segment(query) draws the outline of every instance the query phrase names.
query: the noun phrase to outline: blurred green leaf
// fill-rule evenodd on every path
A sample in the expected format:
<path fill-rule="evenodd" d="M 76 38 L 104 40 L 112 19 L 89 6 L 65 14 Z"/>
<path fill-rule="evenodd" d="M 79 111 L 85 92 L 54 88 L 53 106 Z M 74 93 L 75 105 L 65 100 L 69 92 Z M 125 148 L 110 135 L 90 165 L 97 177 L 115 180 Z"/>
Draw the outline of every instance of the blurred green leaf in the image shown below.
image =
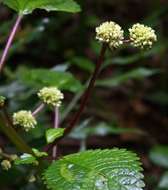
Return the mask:
<path fill-rule="evenodd" d="M 26 69 L 22 69 L 18 72 L 17 76 L 20 81 L 28 85 L 36 88 L 40 88 L 46 86 L 56 86 L 60 89 L 63 90 L 67 90 L 73 92 L 77 92 L 81 90 L 82 88 L 82 86 L 79 80 L 75 79 L 73 75 L 72 74 L 68 72 L 64 72 L 52 71 L 48 69 Z"/>
<path fill-rule="evenodd" d="M 164 145 L 166 146 L 162 145 L 158 145 L 158 146 L 153 147 L 150 152 L 149 156 L 152 162 L 157 165 L 160 166 L 167 168 L 168 168 L 168 146 Z"/>
<path fill-rule="evenodd" d="M 73 65 L 75 65 L 82 69 L 83 70 L 87 70 L 85 71 L 92 72 L 93 71 L 95 66 L 94 65 L 89 59 L 82 57 L 75 57 L 71 60 L 70 64 Z"/>
<path fill-rule="evenodd" d="M 104 68 L 105 68 L 110 65 L 116 64 L 117 65 L 125 65 L 132 64 L 138 61 L 146 58 L 152 56 L 161 54 L 166 50 L 167 46 L 167 41 L 166 43 L 164 42 L 159 42 L 161 43 L 157 43 L 152 49 L 133 54 L 134 55 L 124 56 L 119 56 L 112 58 L 111 57 L 105 60 L 103 67 Z"/>
<path fill-rule="evenodd" d="M 114 123 L 109 124 L 105 122 L 101 122 L 96 124 L 97 125 L 93 124 L 95 125 L 90 124 L 90 119 L 88 119 L 84 121 L 77 127 L 71 132 L 70 137 L 77 139 L 85 139 L 90 136 L 95 135 L 101 136 L 112 135 L 117 135 L 129 133 L 138 134 L 143 134 L 143 132 L 138 129 L 134 128 L 122 128 L 117 125 L 118 124 L 114 122 Z"/>
<path fill-rule="evenodd" d="M 33 12 L 33 10 L 38 9 L 43 9 L 47 11 L 62 11 L 75 13 L 80 11 L 80 7 L 75 1 L 71 0 L 4 0 L 3 3 L 20 14 L 23 15 L 29 14 Z"/>
<path fill-rule="evenodd" d="M 168 190 L 168 172 L 165 172 L 163 176 L 161 177 L 158 187 L 165 190 Z"/>
<path fill-rule="evenodd" d="M 48 129 L 46 132 L 46 139 L 48 144 L 53 142 L 58 138 L 62 136 L 63 136 L 64 132 L 65 129 L 63 128 L 50 128 L 52 129 Z"/>
<path fill-rule="evenodd" d="M 113 87 L 118 86 L 130 80 L 141 80 L 145 78 L 146 77 L 148 77 L 158 73 L 159 71 L 156 69 L 150 69 L 144 68 L 140 67 L 142 68 L 137 68 L 127 72 L 123 74 L 120 74 L 116 76 L 114 76 L 110 78 L 110 77 L 106 79 L 98 80 L 96 84 L 97 84 L 97 86 L 109 87 Z"/>

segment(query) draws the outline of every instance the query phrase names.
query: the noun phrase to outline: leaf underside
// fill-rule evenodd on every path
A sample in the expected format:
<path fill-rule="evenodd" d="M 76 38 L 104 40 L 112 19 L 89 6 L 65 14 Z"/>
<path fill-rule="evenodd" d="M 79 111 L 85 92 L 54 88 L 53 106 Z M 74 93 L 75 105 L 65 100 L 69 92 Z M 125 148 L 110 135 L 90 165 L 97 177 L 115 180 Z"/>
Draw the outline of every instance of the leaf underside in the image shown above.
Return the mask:
<path fill-rule="evenodd" d="M 3 3 L 20 14 L 22 15 L 29 14 L 33 12 L 33 10 L 38 9 L 43 9 L 47 11 L 62 11 L 75 13 L 80 11 L 80 6 L 73 0 L 4 0 Z"/>
<path fill-rule="evenodd" d="M 60 160 L 53 163 L 51 165 L 44 173 L 43 178 L 48 188 L 52 190 L 142 190 L 144 184 L 142 180 L 143 176 L 141 173 L 142 169 L 140 165 L 141 165 L 137 156 L 133 153 L 124 149 L 119 149 L 115 148 L 111 150 L 105 149 L 107 150 L 100 150 L 88 151 L 80 153 L 70 155 L 66 156 Z"/>

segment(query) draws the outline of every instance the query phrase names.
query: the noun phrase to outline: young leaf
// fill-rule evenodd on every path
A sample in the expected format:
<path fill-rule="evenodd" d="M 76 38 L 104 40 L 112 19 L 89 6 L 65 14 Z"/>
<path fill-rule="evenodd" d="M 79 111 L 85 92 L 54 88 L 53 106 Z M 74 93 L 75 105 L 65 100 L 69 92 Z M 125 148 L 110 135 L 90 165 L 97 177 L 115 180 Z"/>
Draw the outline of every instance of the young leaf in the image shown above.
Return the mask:
<path fill-rule="evenodd" d="M 21 158 L 16 159 L 15 162 L 16 165 L 27 164 L 38 164 L 38 162 L 34 156 L 30 154 L 24 153 L 24 154 L 19 157 Z"/>
<path fill-rule="evenodd" d="M 80 6 L 73 0 L 4 0 L 3 3 L 20 14 L 23 15 L 30 14 L 36 9 L 43 9 L 47 11 L 62 11 L 75 13 L 80 11 Z"/>
<path fill-rule="evenodd" d="M 87 190 L 134 190 L 142 190 L 144 184 L 142 180 L 143 176 L 141 173 L 142 168 L 140 166 L 137 156 L 133 153 L 124 149 L 119 149 L 115 148 L 111 150 L 100 150 L 88 151 L 67 156 L 58 161 L 53 162 L 49 168 L 44 172 L 43 178 L 49 189 L 54 190 L 72 190 L 76 189 Z"/>
<path fill-rule="evenodd" d="M 62 136 L 63 136 L 64 132 L 64 128 L 60 128 L 54 129 L 55 128 L 51 129 L 48 129 L 46 132 L 46 139 L 48 144 L 53 142 L 58 138 Z"/>
<path fill-rule="evenodd" d="M 49 155 L 45 152 L 40 152 L 38 149 L 32 148 L 33 153 L 34 151 L 35 156 L 41 158 L 39 157 L 44 157 Z"/>

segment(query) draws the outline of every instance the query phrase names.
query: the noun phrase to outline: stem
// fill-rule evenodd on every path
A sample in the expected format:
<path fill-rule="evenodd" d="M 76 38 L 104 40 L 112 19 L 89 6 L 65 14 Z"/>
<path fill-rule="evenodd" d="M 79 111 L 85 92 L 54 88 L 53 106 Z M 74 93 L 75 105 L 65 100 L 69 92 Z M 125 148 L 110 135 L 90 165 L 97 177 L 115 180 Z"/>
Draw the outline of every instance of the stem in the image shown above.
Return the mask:
<path fill-rule="evenodd" d="M 33 111 L 32 115 L 35 116 L 44 108 L 44 104 L 43 103 L 41 104 Z"/>
<path fill-rule="evenodd" d="M 0 127 L 4 133 L 17 148 L 24 153 L 34 154 L 32 150 L 26 143 L 17 133 L 11 124 L 8 120 L 4 114 L 4 117 L 3 117 L 5 121 L 5 123 L 3 122 L 4 123 L 0 123 Z"/>
<path fill-rule="evenodd" d="M 101 66 L 103 62 L 104 57 L 107 47 L 105 44 L 103 44 L 100 54 L 99 58 L 97 62 L 95 70 L 89 83 L 88 87 L 84 93 L 84 94 L 82 98 L 80 107 L 78 111 L 75 115 L 73 119 L 71 121 L 69 125 L 65 130 L 64 136 L 70 133 L 75 126 L 79 119 L 84 109 L 89 98 L 91 94 L 91 92 L 94 87 L 95 82 L 99 73 Z"/>
<path fill-rule="evenodd" d="M 101 68 L 103 61 L 104 57 L 107 47 L 107 45 L 105 44 L 103 44 L 102 47 L 100 54 L 100 55 L 97 62 L 96 67 L 89 83 L 88 87 L 85 91 L 82 98 L 80 107 L 79 109 L 72 120 L 70 122 L 69 126 L 66 128 L 63 136 L 59 138 L 54 142 L 50 145 L 45 148 L 46 151 L 47 149 L 47 151 L 52 147 L 60 140 L 70 133 L 75 126 L 79 119 L 83 111 L 90 96 L 96 80 Z"/>
<path fill-rule="evenodd" d="M 10 48 L 13 40 L 17 31 L 17 30 L 22 18 L 22 15 L 19 15 L 17 18 L 15 23 L 8 38 L 6 45 L 0 60 L 0 72 L 1 72 L 6 59 Z"/>
<path fill-rule="evenodd" d="M 55 108 L 55 113 L 54 124 L 54 128 L 58 128 L 59 124 L 59 110 L 57 106 Z M 56 144 L 53 148 L 53 155 L 52 153 L 53 160 L 56 160 L 57 154 L 57 146 Z"/>

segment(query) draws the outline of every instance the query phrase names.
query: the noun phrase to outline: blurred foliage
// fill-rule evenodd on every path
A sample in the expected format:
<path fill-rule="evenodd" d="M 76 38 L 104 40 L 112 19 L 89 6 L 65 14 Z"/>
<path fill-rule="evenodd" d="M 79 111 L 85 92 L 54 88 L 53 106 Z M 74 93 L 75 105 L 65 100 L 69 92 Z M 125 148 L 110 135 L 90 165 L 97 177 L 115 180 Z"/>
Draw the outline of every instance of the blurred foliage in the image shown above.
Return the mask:
<path fill-rule="evenodd" d="M 115 146 L 128 148 L 133 150 L 139 154 L 143 163 L 147 186 L 146 189 L 153 190 L 167 190 L 168 185 L 167 164 L 167 158 L 168 111 L 168 67 L 167 60 L 168 42 L 167 37 L 168 31 L 167 27 L 168 21 L 168 2 L 165 0 L 150 0 L 146 1 L 134 0 L 91 0 L 78 1 L 84 11 L 74 15 L 63 13 L 48 13 L 38 10 L 32 15 L 25 17 L 18 31 L 10 52 L 4 72 L 0 77 L 0 94 L 7 97 L 7 106 L 10 115 L 14 111 L 21 109 L 29 109 L 33 110 L 38 104 L 37 92 L 43 85 L 55 85 L 60 87 L 66 96 L 61 109 L 61 127 L 66 127 L 73 114 L 79 105 L 79 100 L 89 78 L 90 74 L 93 70 L 100 48 L 100 44 L 94 40 L 95 26 L 106 20 L 114 20 L 123 26 L 126 31 L 131 24 L 138 22 L 148 24 L 156 29 L 158 37 L 158 41 L 152 49 L 144 52 L 140 52 L 132 47 L 122 48 L 114 52 L 108 51 L 95 89 L 77 128 L 71 133 L 69 137 L 60 142 L 59 149 L 59 156 L 90 148 L 110 148 Z M 15 166 L 8 173 L 0 170 L 0 189 L 5 190 L 27 190 L 46 189 L 42 185 L 39 180 L 32 184 L 28 182 L 28 177 L 34 174 L 34 170 L 26 167 Z M 30 134 L 23 134 L 19 129 L 18 131 L 32 146 L 41 149 L 46 143 L 44 138 L 46 130 L 51 127 L 51 123 L 53 120 L 53 114 L 48 107 L 38 117 L 39 124 L 36 129 L 33 129 Z M 16 15 L 6 7 L 0 4 L 0 52 L 1 54 L 10 30 L 14 22 Z M 5 147 L 7 152 L 16 152 L 4 135 L 0 134 L 0 146 Z"/>

